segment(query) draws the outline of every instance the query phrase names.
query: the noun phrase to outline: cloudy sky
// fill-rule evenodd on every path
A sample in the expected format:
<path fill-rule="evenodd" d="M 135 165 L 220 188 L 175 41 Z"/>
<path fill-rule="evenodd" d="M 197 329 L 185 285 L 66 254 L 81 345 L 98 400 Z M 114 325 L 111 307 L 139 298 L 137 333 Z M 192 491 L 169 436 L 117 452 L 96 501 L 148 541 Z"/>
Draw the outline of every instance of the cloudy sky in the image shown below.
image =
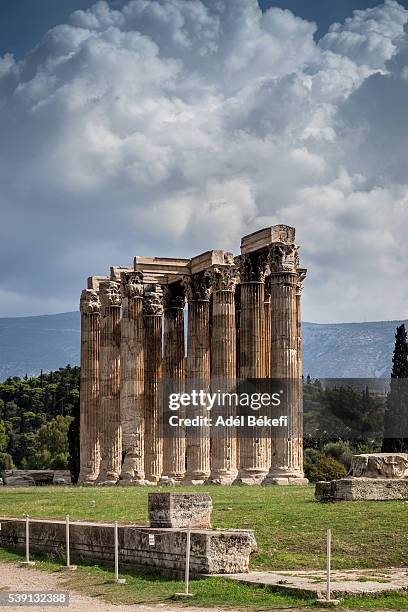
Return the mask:
<path fill-rule="evenodd" d="M 0 316 L 52 313 L 77 309 L 78 297 L 88 275 L 105 273 L 109 265 L 130 265 L 133 255 L 191 256 L 212 247 L 239 251 L 240 236 L 277 222 L 295 225 L 303 262 L 310 270 L 304 294 L 304 320 L 320 322 L 395 319 L 408 317 L 408 105 L 408 3 L 347 0 L 284 0 L 259 4 L 254 0 L 117 0 L 93 2 L 85 0 L 1 0 L 0 19 Z"/>

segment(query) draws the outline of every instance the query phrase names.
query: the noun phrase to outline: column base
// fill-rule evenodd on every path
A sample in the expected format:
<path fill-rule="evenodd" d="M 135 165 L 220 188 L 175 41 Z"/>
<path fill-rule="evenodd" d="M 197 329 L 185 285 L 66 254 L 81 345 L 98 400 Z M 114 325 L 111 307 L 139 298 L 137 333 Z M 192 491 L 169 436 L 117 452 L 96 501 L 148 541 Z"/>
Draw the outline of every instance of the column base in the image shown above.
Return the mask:
<path fill-rule="evenodd" d="M 188 475 L 182 480 L 183 484 L 192 485 L 203 485 L 208 480 L 208 476 L 201 477 L 201 476 L 192 475 Z"/>
<path fill-rule="evenodd" d="M 148 484 L 150 484 L 147 480 L 143 479 L 119 479 L 116 484 L 119 486 L 145 486 Z"/>
<path fill-rule="evenodd" d="M 240 471 L 236 479 L 235 484 L 257 485 L 261 485 L 264 481 L 268 474 L 266 470 L 260 471 L 259 469 L 255 469 L 251 470 L 250 469 L 246 470 L 240 470 Z"/>
<path fill-rule="evenodd" d="M 226 470 L 217 470 L 212 472 L 204 484 L 225 485 L 231 485 L 235 482 L 237 478 L 238 472 L 237 470 L 232 471 Z"/>
<path fill-rule="evenodd" d="M 102 479 L 95 484 L 98 486 L 116 486 L 119 481 L 117 480 L 104 480 Z"/>
<path fill-rule="evenodd" d="M 308 479 L 302 474 L 297 475 L 289 473 L 285 475 L 281 472 L 275 474 L 276 473 L 269 473 L 262 483 L 262 485 L 284 485 L 282 486 L 291 485 L 307 486 L 309 483 Z"/>

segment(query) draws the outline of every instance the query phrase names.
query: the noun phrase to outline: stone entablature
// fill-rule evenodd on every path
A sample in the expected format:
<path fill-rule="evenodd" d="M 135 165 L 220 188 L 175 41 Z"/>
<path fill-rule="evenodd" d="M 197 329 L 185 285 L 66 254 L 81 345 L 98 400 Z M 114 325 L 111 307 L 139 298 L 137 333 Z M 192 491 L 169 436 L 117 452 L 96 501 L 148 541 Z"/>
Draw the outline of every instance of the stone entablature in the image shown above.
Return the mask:
<path fill-rule="evenodd" d="M 408 453 L 377 453 L 375 454 L 362 454 L 353 456 L 351 468 L 351 475 L 355 477 L 378 478 L 391 478 L 396 479 L 408 478 Z"/>
<path fill-rule="evenodd" d="M 210 250 L 189 259 L 135 256 L 132 267 L 112 266 L 107 276 L 91 276 L 81 296 L 81 482 L 104 484 L 151 484 L 159 482 L 161 477 L 198 484 L 206 481 L 223 484 L 242 482 L 250 484 L 306 484 L 303 478 L 300 301 L 306 270 L 300 267 L 294 227 L 275 225 L 242 237 L 240 255 L 221 250 Z M 200 426 L 195 436 L 187 436 L 182 428 L 163 439 L 163 406 L 160 394 L 163 378 L 170 379 L 177 391 L 196 386 L 208 390 L 217 382 L 231 390 L 237 379 L 290 378 L 299 382 L 290 399 L 288 413 L 291 424 L 284 440 L 276 441 L 266 437 L 262 429 L 240 440 L 238 429 L 230 428 L 224 435 Z M 184 315 L 188 311 L 187 343 L 184 336 Z M 202 416 L 208 412 L 204 406 Z"/>
<path fill-rule="evenodd" d="M 346 478 L 325 482 L 316 482 L 315 498 L 319 501 L 340 501 L 408 499 L 408 453 L 375 453 L 354 455 L 350 471 L 350 475 Z"/>

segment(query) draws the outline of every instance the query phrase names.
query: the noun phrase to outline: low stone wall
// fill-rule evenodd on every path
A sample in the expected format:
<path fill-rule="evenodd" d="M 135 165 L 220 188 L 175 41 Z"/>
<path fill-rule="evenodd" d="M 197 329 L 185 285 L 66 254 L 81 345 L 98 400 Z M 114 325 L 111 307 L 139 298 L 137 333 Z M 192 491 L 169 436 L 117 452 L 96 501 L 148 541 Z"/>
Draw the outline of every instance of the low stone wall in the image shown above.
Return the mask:
<path fill-rule="evenodd" d="M 316 482 L 315 497 L 317 501 L 342 501 L 377 500 L 408 499 L 408 479 L 376 478 L 352 477 L 326 482 Z"/>
<path fill-rule="evenodd" d="M 121 567 L 148 570 L 160 570 L 160 574 L 175 575 L 182 575 L 185 568 L 186 532 L 175 529 L 157 529 L 149 527 L 129 525 L 120 525 L 118 529 L 119 543 L 119 562 Z M 192 575 L 241 573 L 248 572 L 250 554 L 256 550 L 256 541 L 252 530 L 225 530 L 191 529 L 191 540 L 190 569 Z M 97 564 L 114 565 L 114 530 L 112 525 L 86 522 L 73 522 L 70 527 L 71 561 L 87 561 Z M 65 521 L 30 520 L 30 551 L 46 554 L 65 556 Z M 5 518 L 1 519 L 0 546 L 15 549 L 25 549 L 25 519 L 12 520 Z M 154 537 L 154 543 L 149 542 L 149 535 Z"/>
<path fill-rule="evenodd" d="M 70 485 L 72 482 L 70 471 L 66 470 L 26 470 L 15 469 L 11 470 L 4 470 L 1 474 L 2 481 L 5 486 L 32 486 L 55 485 Z"/>

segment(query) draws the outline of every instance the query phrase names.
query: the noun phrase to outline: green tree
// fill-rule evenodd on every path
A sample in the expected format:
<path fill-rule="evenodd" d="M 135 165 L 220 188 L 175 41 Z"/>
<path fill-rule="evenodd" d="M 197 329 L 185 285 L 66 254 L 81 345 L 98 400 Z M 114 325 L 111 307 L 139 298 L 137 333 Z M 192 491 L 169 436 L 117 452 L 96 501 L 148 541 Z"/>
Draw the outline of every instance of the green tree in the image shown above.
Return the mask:
<path fill-rule="evenodd" d="M 396 329 L 394 353 L 392 360 L 393 365 L 391 374 L 390 391 L 387 400 L 384 422 L 384 430 L 382 448 L 382 452 L 408 452 L 408 349 L 407 334 L 404 323 Z"/>

